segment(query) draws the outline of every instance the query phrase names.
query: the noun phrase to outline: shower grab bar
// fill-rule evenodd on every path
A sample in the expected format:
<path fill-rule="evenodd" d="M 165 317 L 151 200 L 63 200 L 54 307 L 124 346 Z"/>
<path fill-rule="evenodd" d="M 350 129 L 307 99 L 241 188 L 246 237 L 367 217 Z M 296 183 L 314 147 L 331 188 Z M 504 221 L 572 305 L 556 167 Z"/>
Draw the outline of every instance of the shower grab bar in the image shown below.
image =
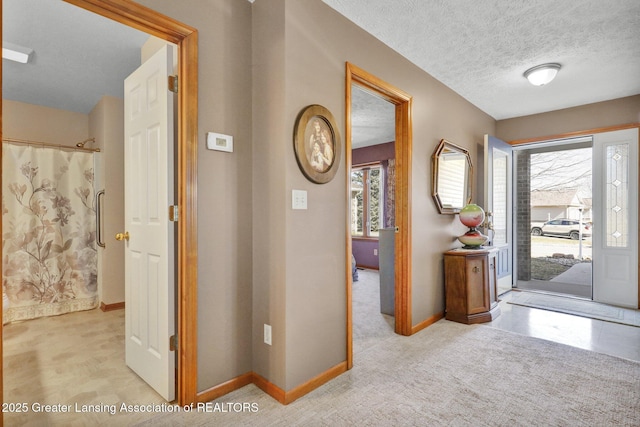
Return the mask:
<path fill-rule="evenodd" d="M 107 246 L 102 239 L 102 199 L 105 193 L 105 190 L 101 190 L 96 193 L 95 197 L 96 215 L 96 241 L 97 245 L 103 248 Z"/>

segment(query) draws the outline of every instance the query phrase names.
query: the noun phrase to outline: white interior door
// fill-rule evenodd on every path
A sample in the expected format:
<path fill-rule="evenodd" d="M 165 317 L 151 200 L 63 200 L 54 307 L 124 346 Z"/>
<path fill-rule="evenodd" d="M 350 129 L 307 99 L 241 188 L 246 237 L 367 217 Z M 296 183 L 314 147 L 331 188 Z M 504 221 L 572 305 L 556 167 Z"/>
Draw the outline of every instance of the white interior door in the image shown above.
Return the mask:
<path fill-rule="evenodd" d="M 601 302 L 637 308 L 638 304 L 638 128 L 597 134 L 593 135 L 593 207 L 594 225 L 592 234 L 593 244 L 593 300 Z"/>
<path fill-rule="evenodd" d="M 499 295 L 512 289 L 513 264 L 512 217 L 512 147 L 504 141 L 489 135 L 484 135 L 484 144 L 485 197 L 484 206 L 487 216 L 487 222 L 491 226 L 484 231 L 489 237 L 489 244 L 498 249 L 496 268 Z"/>
<path fill-rule="evenodd" d="M 175 399 L 175 354 L 170 349 L 170 337 L 175 333 L 174 282 L 174 224 L 168 220 L 169 206 L 173 204 L 173 95 L 168 89 L 168 78 L 173 68 L 172 46 L 165 46 L 128 77 L 125 81 L 125 225 L 128 235 L 125 252 L 125 272 L 126 364 L 168 401 Z"/>

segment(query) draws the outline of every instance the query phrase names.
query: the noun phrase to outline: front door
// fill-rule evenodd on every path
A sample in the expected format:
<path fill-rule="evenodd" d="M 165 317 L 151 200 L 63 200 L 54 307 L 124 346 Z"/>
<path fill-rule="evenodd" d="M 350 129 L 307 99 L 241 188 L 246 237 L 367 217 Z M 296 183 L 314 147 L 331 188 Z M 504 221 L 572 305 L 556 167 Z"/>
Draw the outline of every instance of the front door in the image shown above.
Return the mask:
<path fill-rule="evenodd" d="M 168 78 L 173 68 L 172 46 L 166 45 L 125 80 L 125 232 L 118 236 L 125 241 L 125 345 L 127 365 L 168 401 L 175 399 L 175 353 L 170 350 L 170 338 L 175 332 L 174 224 L 168 220 L 169 206 L 173 205 L 174 186 L 173 177 L 173 95 L 168 89 Z"/>
<path fill-rule="evenodd" d="M 595 301 L 636 308 L 638 307 L 638 151 L 638 128 L 595 134 L 593 138 L 593 181 L 594 185 L 593 198 L 593 207 L 594 225 L 592 233 L 593 243 L 593 297 Z"/>
<path fill-rule="evenodd" d="M 485 233 L 489 236 L 489 244 L 498 249 L 496 266 L 498 282 L 497 286 L 499 295 L 512 289 L 512 279 L 513 263 L 512 256 L 513 252 L 512 227 L 512 147 L 504 141 L 486 134 L 484 138 L 485 196 L 484 206 L 487 216 Z"/>

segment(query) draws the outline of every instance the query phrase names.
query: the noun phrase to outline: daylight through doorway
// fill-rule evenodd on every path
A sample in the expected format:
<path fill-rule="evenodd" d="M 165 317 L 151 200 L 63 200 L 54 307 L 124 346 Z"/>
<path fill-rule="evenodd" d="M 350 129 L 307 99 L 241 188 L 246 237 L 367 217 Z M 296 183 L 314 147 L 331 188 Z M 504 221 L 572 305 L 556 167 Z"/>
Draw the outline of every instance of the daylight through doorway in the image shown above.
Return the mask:
<path fill-rule="evenodd" d="M 517 203 L 521 208 L 518 214 L 517 287 L 521 289 L 541 291 L 591 299 L 593 294 L 592 285 L 592 233 L 594 225 L 592 211 L 592 140 L 591 137 L 551 144 L 537 144 L 532 148 L 519 149 L 514 152 L 517 171 L 516 193 Z"/>

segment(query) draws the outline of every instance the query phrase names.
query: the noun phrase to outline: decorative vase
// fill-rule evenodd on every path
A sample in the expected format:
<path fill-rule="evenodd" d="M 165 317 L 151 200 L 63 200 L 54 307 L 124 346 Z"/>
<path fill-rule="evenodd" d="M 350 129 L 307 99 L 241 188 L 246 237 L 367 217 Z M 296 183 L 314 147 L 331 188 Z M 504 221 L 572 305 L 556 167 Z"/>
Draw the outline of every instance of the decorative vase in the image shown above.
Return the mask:
<path fill-rule="evenodd" d="M 463 207 L 459 213 L 459 218 L 461 222 L 465 225 L 469 227 L 476 227 L 483 222 L 485 217 L 485 213 L 483 209 L 479 206 L 475 204 L 469 204 Z"/>
<path fill-rule="evenodd" d="M 459 220 L 465 225 L 469 227 L 469 230 L 463 235 L 458 237 L 458 240 L 464 245 L 463 249 L 480 249 L 484 243 L 488 240 L 488 237 L 479 232 L 476 228 L 484 221 L 485 213 L 481 207 L 475 204 L 467 204 L 459 213 Z"/>

